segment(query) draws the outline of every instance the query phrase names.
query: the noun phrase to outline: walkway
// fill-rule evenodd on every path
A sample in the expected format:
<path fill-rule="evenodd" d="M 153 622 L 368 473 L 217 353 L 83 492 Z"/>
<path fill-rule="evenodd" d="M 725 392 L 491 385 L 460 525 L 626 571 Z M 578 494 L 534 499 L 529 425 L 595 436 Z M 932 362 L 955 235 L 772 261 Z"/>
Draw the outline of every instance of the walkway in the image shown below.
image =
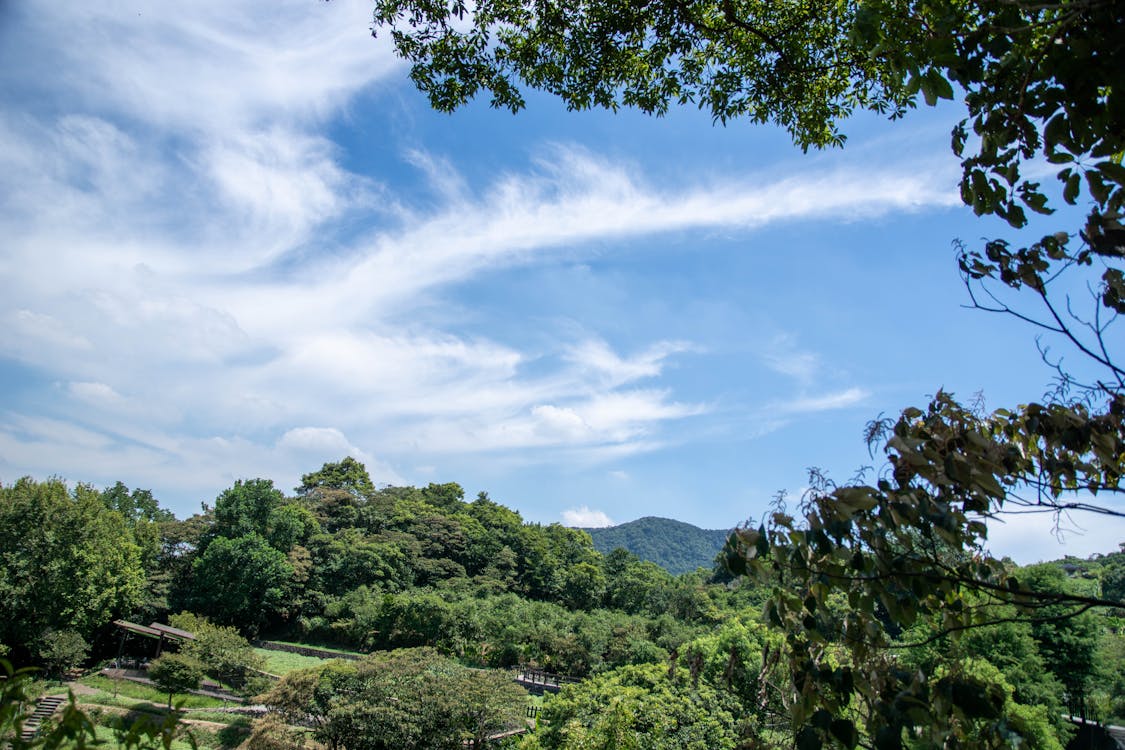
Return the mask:
<path fill-rule="evenodd" d="M 515 676 L 515 681 L 533 693 L 540 694 L 547 692 L 557 693 L 562 685 L 580 681 L 576 678 L 551 673 L 521 665 L 517 670 Z"/>
<path fill-rule="evenodd" d="M 27 742 L 33 739 L 38 733 L 43 722 L 51 716 L 67 700 L 63 696 L 47 696 L 39 699 L 33 712 L 24 722 L 21 732 L 21 740 Z"/>
<path fill-rule="evenodd" d="M 1067 744 L 1067 750 L 1125 750 L 1125 727 L 1110 725 L 1105 725 L 1092 721 L 1087 721 L 1076 716 L 1066 716 L 1070 721 L 1078 727 L 1078 732 Z"/>

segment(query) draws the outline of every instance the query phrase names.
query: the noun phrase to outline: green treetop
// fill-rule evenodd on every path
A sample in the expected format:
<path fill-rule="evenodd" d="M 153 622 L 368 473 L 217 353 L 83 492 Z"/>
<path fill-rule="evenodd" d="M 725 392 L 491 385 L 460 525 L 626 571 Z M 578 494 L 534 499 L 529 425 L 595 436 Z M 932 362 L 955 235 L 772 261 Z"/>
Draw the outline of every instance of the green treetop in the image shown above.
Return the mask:
<path fill-rule="evenodd" d="M 325 463 L 320 470 L 303 475 L 300 486 L 294 489 L 298 495 L 305 496 L 317 489 L 325 489 L 344 490 L 358 497 L 367 498 L 375 493 L 375 488 L 364 465 L 349 455 L 337 463 Z"/>
<path fill-rule="evenodd" d="M 0 623 L 0 642 L 25 653 L 36 650 L 38 640 L 49 631 L 70 632 L 89 640 L 108 620 L 128 613 L 140 600 L 144 579 L 139 549 L 123 516 L 105 507 L 98 492 L 82 484 L 72 491 L 58 478 L 40 482 L 24 477 L 11 486 L 0 486 L 0 600 L 5 604 Z"/>

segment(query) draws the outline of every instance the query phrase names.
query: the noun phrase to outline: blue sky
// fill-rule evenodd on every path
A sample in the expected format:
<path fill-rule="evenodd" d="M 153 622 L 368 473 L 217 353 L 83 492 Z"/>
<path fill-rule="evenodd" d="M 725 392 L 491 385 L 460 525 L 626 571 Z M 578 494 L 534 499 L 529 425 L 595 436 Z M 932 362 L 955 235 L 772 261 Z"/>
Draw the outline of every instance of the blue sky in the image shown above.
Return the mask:
<path fill-rule="evenodd" d="M 75 481 L 147 487 L 182 518 L 240 478 L 269 477 L 286 490 L 324 462 L 352 455 L 366 463 L 376 483 L 460 482 L 471 498 L 482 489 L 533 521 L 596 524 L 658 514 L 718 528 L 759 517 L 779 489 L 799 496 L 812 465 L 843 481 L 870 459 L 860 437 L 865 423 L 945 389 L 966 397 L 981 390 L 991 408 L 1036 399 L 1050 380 L 1025 326 L 965 309 L 951 242 L 1004 232 L 959 204 L 956 162 L 947 149 L 957 106 L 922 110 L 895 124 L 865 115 L 848 122 L 845 150 L 803 154 L 778 129 L 738 123 L 717 129 L 703 113 L 683 109 L 658 120 L 631 113 L 568 113 L 558 102 L 536 95 L 517 117 L 476 104 L 450 116 L 431 112 L 384 40 L 369 37 L 369 5 L 348 0 L 177 4 L 134 2 L 0 3 L 0 279 L 0 481 L 56 475 Z M 1100 523 L 1057 544 L 1045 520 L 1021 518 L 993 531 L 995 550 L 1023 561 L 1115 549 L 1125 527 Z"/>

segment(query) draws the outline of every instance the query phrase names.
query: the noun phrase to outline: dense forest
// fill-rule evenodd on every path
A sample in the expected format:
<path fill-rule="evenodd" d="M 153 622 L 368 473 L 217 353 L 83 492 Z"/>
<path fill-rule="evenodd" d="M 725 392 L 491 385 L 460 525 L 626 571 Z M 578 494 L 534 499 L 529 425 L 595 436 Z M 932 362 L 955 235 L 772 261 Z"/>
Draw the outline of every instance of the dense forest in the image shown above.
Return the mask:
<path fill-rule="evenodd" d="M 53 671 L 103 664 L 121 648 L 113 620 L 166 623 L 198 634 L 198 640 L 149 665 L 154 682 L 172 694 L 185 693 L 205 675 L 246 696 L 257 694 L 273 710 L 225 746 L 270 747 L 319 742 L 331 747 L 455 747 L 516 728 L 535 730 L 504 740 L 528 748 L 640 747 L 711 748 L 791 745 L 788 715 L 795 696 L 777 657 L 786 633 L 770 626 L 767 602 L 784 580 L 768 584 L 735 578 L 720 568 L 675 576 L 621 548 L 602 555 L 586 531 L 530 523 L 483 493 L 467 502 L 459 484 L 376 488 L 361 463 L 348 458 L 305 475 L 291 496 L 265 478 L 236 482 L 190 519 L 176 519 L 147 492 L 119 484 L 106 489 L 26 478 L 0 489 L 0 594 L 6 606 L 0 637 L 7 660 Z M 1106 719 L 1125 722 L 1125 611 L 1101 609 L 1067 617 L 1003 618 L 961 634 L 942 633 L 940 618 L 922 618 L 899 631 L 898 668 L 973 675 L 983 716 L 1000 721 L 1031 748 L 1060 748 L 1072 731 L 1062 716 L 1078 698 Z M 1118 599 L 1125 597 L 1125 550 L 1083 560 L 1070 559 L 1018 569 L 1022 581 L 1037 591 L 1083 593 Z M 354 661 L 325 662 L 270 679 L 244 640 L 264 637 L 370 655 Z M 506 670 L 521 666 L 571 678 L 558 695 L 548 696 L 531 723 L 521 713 L 527 699 Z M 845 617 L 848 603 L 838 600 L 830 616 Z M 152 644 L 139 643 L 127 649 L 148 657 Z M 390 711 L 406 700 L 418 709 Z"/>
<path fill-rule="evenodd" d="M 711 568 L 729 536 L 730 530 L 706 530 L 678 520 L 647 516 L 636 520 L 609 527 L 582 529 L 591 535 L 595 549 L 607 555 L 620 546 L 643 560 L 655 563 L 674 575 L 695 571 L 699 568 Z"/>

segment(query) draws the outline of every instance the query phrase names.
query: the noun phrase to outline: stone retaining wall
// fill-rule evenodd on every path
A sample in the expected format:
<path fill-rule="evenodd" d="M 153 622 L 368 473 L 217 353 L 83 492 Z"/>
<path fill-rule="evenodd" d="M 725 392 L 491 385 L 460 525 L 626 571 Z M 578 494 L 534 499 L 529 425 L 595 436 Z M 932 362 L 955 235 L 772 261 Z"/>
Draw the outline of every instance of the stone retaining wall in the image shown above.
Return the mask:
<path fill-rule="evenodd" d="M 254 646 L 268 650 L 274 650 L 327 659 L 359 660 L 359 656 L 352 654 L 331 651 L 304 646 L 298 646 L 290 644 L 266 641 L 253 641 Z"/>

